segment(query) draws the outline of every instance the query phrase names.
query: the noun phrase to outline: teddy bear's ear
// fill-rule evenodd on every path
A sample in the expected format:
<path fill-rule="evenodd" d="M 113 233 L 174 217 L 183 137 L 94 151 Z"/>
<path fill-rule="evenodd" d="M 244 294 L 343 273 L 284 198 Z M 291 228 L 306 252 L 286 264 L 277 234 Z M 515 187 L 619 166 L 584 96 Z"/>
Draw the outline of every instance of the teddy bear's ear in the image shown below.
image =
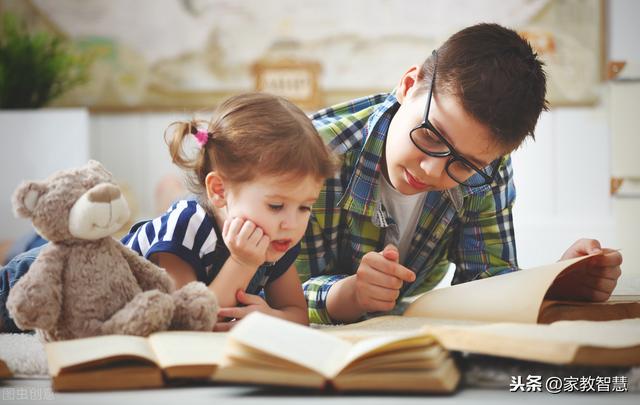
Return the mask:
<path fill-rule="evenodd" d="M 47 190 L 46 183 L 31 181 L 22 183 L 14 192 L 12 201 L 15 215 L 20 217 L 27 218 L 32 217 L 34 211 L 41 196 L 45 194 Z"/>
<path fill-rule="evenodd" d="M 98 161 L 92 159 L 88 161 L 87 166 L 87 167 L 91 169 L 99 172 L 110 177 L 113 175 Z"/>

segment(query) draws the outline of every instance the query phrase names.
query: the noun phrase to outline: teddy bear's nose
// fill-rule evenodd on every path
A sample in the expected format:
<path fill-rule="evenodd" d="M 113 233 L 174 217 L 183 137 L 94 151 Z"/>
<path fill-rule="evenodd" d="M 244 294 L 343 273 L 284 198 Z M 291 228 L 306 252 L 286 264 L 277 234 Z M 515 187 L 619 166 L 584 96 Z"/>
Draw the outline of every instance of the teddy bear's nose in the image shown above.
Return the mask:
<path fill-rule="evenodd" d="M 89 201 L 93 202 L 108 203 L 120 197 L 121 193 L 118 187 L 111 184 L 101 184 L 91 189 L 88 193 L 88 197 Z"/>

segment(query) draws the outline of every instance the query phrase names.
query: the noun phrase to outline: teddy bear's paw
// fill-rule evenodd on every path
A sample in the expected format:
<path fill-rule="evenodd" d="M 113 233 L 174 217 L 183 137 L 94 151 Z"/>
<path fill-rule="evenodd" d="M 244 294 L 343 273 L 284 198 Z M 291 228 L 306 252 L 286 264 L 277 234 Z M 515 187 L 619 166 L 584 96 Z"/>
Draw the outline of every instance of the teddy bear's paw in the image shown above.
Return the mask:
<path fill-rule="evenodd" d="M 146 336 L 154 332 L 165 330 L 169 327 L 174 311 L 174 304 L 171 296 L 156 290 L 151 290 L 137 294 L 130 302 L 117 312 L 107 321 L 103 325 L 102 332 L 106 334 L 126 334 L 131 335 Z"/>
<path fill-rule="evenodd" d="M 175 330 L 211 331 L 217 319 L 218 305 L 215 294 L 211 291 L 202 282 L 191 282 L 181 288 L 172 294 L 175 306 L 175 310 L 170 329 Z"/>
<path fill-rule="evenodd" d="M 41 299 L 35 299 L 30 302 L 28 295 L 20 296 L 17 294 L 9 294 L 9 299 L 6 305 L 7 309 L 16 325 L 23 330 L 31 330 L 37 328 L 47 330 L 54 327 L 58 319 L 60 312 L 59 308 L 46 303 Z M 38 305 L 34 306 L 34 301 Z"/>

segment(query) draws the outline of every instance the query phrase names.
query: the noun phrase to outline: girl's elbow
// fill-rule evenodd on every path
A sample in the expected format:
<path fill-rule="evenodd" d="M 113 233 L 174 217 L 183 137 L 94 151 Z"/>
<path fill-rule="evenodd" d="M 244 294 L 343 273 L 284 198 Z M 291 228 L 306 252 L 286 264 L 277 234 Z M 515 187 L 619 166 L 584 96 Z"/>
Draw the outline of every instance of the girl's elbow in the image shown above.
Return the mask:
<path fill-rule="evenodd" d="M 309 326 L 310 322 L 309 320 L 308 309 L 306 305 L 303 307 L 297 307 L 296 310 L 297 319 L 298 323 L 303 324 L 301 325 Z"/>

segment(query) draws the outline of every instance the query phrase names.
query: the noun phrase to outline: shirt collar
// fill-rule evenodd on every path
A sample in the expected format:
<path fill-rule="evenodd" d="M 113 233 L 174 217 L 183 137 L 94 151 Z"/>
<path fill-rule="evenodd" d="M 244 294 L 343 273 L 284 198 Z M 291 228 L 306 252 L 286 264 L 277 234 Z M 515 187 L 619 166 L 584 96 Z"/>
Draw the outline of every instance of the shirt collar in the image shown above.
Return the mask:
<path fill-rule="evenodd" d="M 364 141 L 362 148 L 358 157 L 356 165 L 347 187 L 346 191 L 338 205 L 347 210 L 358 214 L 373 217 L 379 195 L 378 184 L 378 178 L 380 174 L 384 145 L 390 123 L 400 104 L 399 104 L 393 92 L 388 95 L 386 99 L 375 108 L 362 129 Z"/>
<path fill-rule="evenodd" d="M 379 186 L 378 181 L 381 171 L 382 157 L 386 138 L 391 121 L 400 106 L 393 90 L 384 101 L 377 106 L 369 117 L 362 129 L 365 140 L 361 150 L 353 173 L 349 181 L 346 191 L 338 204 L 342 208 L 358 214 L 373 217 L 379 204 Z M 462 207 L 462 200 L 469 195 L 485 193 L 492 186 L 488 185 L 477 187 L 459 185 L 451 189 L 442 192 L 454 205 L 459 212 Z"/>

